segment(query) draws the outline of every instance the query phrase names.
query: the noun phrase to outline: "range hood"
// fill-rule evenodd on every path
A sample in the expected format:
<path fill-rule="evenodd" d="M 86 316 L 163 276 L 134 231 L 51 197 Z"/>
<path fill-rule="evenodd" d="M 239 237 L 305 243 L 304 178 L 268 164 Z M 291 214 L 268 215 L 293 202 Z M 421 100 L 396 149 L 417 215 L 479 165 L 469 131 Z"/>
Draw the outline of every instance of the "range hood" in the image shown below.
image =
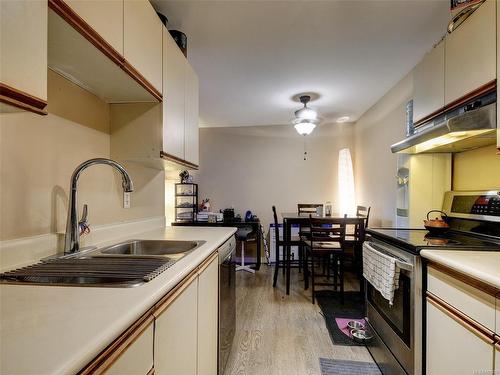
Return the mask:
<path fill-rule="evenodd" d="M 430 121 L 417 127 L 414 134 L 399 142 L 391 146 L 392 153 L 405 153 L 409 154 L 428 153 L 451 153 L 460 152 L 489 145 L 496 143 L 496 93 L 492 92 L 445 113 Z"/>

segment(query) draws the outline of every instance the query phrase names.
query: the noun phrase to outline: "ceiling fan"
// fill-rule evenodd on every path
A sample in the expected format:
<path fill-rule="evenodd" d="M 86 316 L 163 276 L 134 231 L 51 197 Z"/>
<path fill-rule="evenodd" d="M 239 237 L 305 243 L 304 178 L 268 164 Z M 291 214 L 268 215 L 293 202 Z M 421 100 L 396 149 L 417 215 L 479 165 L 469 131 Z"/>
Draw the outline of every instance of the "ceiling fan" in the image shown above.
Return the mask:
<path fill-rule="evenodd" d="M 319 123 L 318 113 L 313 109 L 307 107 L 307 103 L 312 99 L 309 95 L 302 95 L 299 99 L 302 104 L 303 104 L 303 108 L 295 111 L 295 118 L 293 121 L 294 126 L 297 132 L 301 135 L 308 135 L 312 133 L 312 132 Z"/>

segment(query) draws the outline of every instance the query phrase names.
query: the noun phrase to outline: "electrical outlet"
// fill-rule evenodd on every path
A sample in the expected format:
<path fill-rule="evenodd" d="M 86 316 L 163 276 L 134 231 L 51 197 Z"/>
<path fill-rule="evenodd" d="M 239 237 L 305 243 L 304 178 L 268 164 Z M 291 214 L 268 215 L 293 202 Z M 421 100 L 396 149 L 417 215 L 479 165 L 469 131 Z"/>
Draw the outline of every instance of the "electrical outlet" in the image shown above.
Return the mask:
<path fill-rule="evenodd" d="M 130 192 L 124 192 L 123 197 L 123 208 L 126 209 L 130 208 L 131 200 L 130 196 Z"/>

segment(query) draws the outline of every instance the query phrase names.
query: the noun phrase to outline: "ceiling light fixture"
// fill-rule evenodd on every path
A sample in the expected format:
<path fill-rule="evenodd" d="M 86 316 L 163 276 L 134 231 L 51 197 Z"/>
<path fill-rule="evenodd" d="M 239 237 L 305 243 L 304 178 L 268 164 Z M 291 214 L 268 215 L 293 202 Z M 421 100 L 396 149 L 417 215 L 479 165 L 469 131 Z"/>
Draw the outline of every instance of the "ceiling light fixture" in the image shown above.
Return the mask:
<path fill-rule="evenodd" d="M 295 128 L 297 132 L 301 135 L 309 135 L 313 131 L 316 126 L 318 122 L 318 116 L 316 111 L 306 106 L 311 99 L 309 95 L 300 96 L 300 101 L 304 106 L 300 109 L 295 112 L 295 118 L 293 122 Z"/>
<path fill-rule="evenodd" d="M 336 121 L 338 123 L 344 123 L 349 121 L 350 119 L 350 117 L 348 116 L 341 116 L 343 117 L 339 117 Z"/>
<path fill-rule="evenodd" d="M 302 121 L 295 123 L 294 128 L 295 126 L 296 131 L 301 135 L 307 135 L 311 134 L 314 129 L 316 126 L 317 125 L 312 122 L 309 122 L 304 120 L 300 120 Z"/>

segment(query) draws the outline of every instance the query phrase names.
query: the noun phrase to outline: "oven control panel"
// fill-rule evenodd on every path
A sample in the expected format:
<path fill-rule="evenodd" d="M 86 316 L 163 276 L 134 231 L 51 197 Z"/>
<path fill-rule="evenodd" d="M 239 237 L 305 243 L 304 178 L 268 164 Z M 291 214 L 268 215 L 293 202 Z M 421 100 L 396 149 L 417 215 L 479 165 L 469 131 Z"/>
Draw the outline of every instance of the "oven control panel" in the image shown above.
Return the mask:
<path fill-rule="evenodd" d="M 455 195 L 452 200 L 451 213 L 487 216 L 495 216 L 500 217 L 500 194 L 485 194 L 483 195 Z"/>
<path fill-rule="evenodd" d="M 475 202 L 472 208 L 470 213 L 473 214 L 483 215 L 500 216 L 500 196 L 480 196 Z"/>

